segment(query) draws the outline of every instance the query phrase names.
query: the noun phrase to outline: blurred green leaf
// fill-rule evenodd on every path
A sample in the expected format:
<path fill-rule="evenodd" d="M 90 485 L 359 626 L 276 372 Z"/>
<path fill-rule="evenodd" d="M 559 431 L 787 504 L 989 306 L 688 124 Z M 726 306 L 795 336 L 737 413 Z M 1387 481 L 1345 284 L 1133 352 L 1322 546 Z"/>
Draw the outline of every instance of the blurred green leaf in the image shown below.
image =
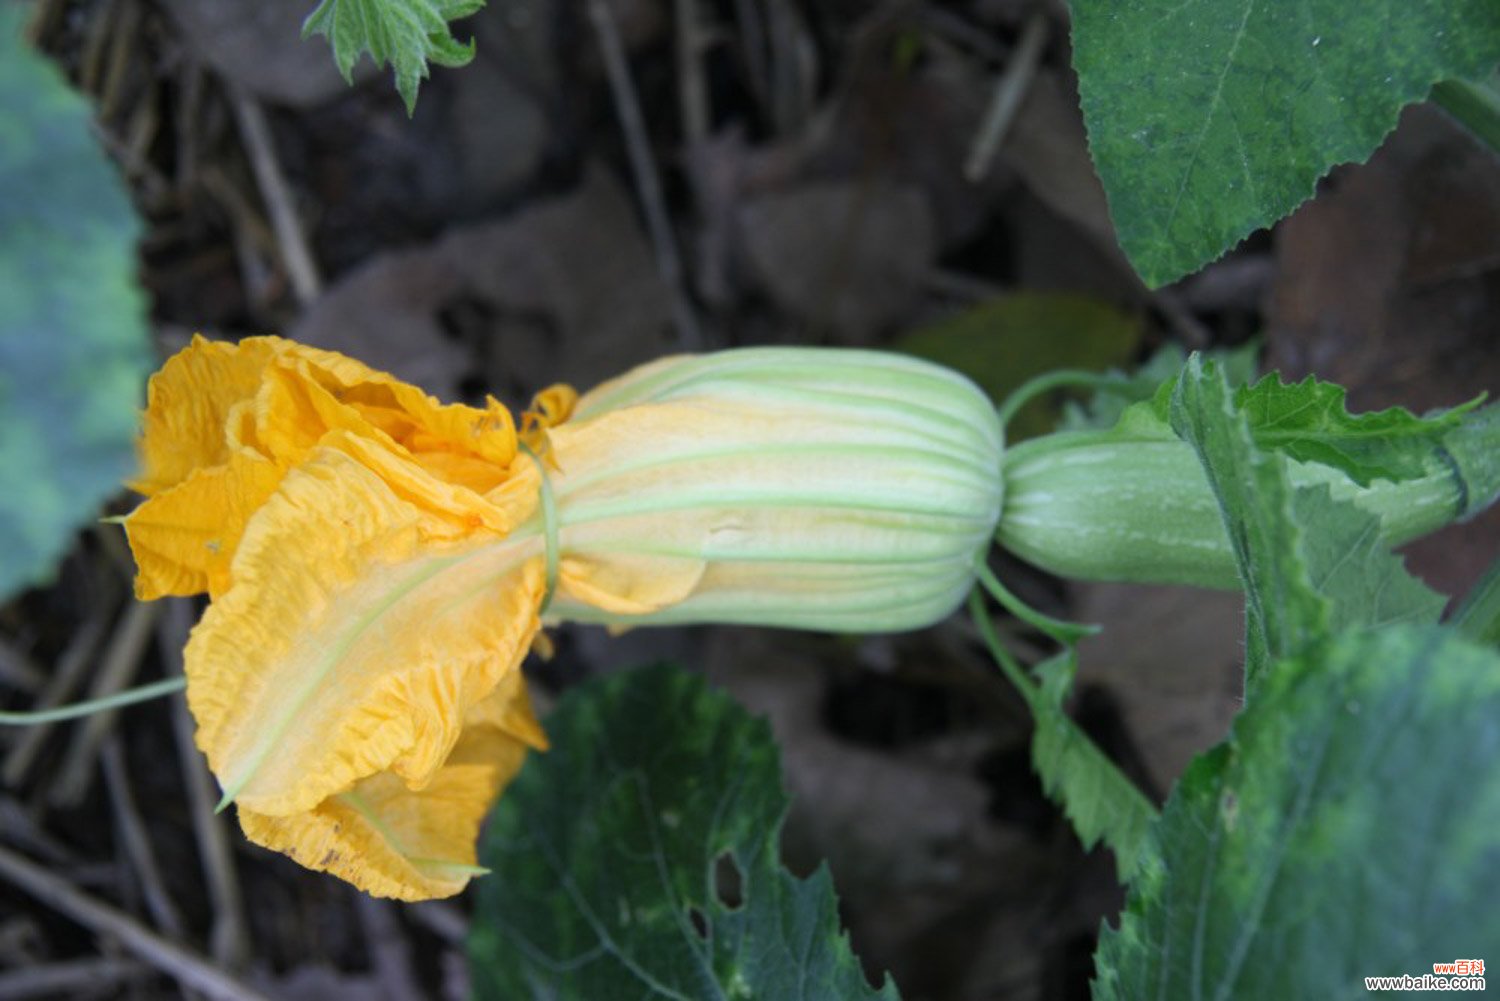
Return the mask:
<path fill-rule="evenodd" d="M 1134 358 L 1143 334 L 1139 320 L 1106 303 L 1071 295 L 1040 293 L 1018 293 L 983 303 L 951 318 L 907 334 L 891 347 L 958 370 L 972 379 L 998 403 L 1031 378 L 1061 368 L 1103 371 L 1129 363 Z M 1060 411 L 1054 399 L 1042 398 L 1022 409 L 1007 431 L 1013 441 L 1044 433 L 1055 427 Z"/>
<path fill-rule="evenodd" d="M 138 223 L 121 181 L 92 134 L 90 110 L 50 63 L 30 49 L 20 36 L 26 6 L 0 3 L 0 482 L 0 597 L 47 577 L 81 523 L 91 517 L 132 470 L 136 414 L 150 357 L 143 298 L 135 282 Z"/>
<path fill-rule="evenodd" d="M 1392 128 L 1403 105 L 1423 100 L 1440 79 L 1481 77 L 1500 62 L 1500 6 L 1492 0 L 1368 0 L 1359 4 L 1336 0 L 1270 3 L 1254 0 L 1075 0 L 1071 5 L 1074 61 L 1092 154 L 1105 189 L 1121 246 L 1145 281 L 1153 287 L 1170 282 L 1215 259 L 1255 229 L 1272 224 L 1313 194 L 1316 181 L 1337 163 L 1365 160 Z"/>
<path fill-rule="evenodd" d="M 474 43 L 462 44 L 455 39 L 448 22 L 470 16 L 484 7 L 484 0 L 322 0 L 303 24 L 303 38 L 319 33 L 328 37 L 337 66 L 347 80 L 352 80 L 352 71 L 361 54 L 368 52 L 377 66 L 392 65 L 398 90 L 410 115 L 414 111 L 421 80 L 429 76 L 428 61 L 453 68 L 465 65 L 474 58 Z"/>
<path fill-rule="evenodd" d="M 826 868 L 801 881 L 780 865 L 779 831 L 787 808 L 777 751 L 768 726 L 685 670 L 659 666 L 599 678 L 569 692 L 546 721 L 553 750 L 530 758 L 495 810 L 481 848 L 481 862 L 494 872 L 481 885 L 469 950 L 476 998 L 509 1001 L 524 998 L 630 999 L 896 999 L 894 985 L 872 990 L 839 927 L 836 898 Z"/>
<path fill-rule="evenodd" d="M 1494 907 L 1492 883 L 1500 849 L 1500 657 L 1437 627 L 1403 626 L 1345 635 L 1269 667 L 1255 701 L 1237 718 L 1229 741 L 1195 760 L 1170 797 L 1155 833 L 1155 850 L 1135 882 L 1117 930 L 1105 928 L 1097 955 L 1094 997 L 1099 1001 L 1147 998 L 1290 999 L 1355 999 L 1368 997 L 1363 977 L 1430 973 L 1433 961 L 1487 957 L 1500 941 L 1500 908 Z"/>

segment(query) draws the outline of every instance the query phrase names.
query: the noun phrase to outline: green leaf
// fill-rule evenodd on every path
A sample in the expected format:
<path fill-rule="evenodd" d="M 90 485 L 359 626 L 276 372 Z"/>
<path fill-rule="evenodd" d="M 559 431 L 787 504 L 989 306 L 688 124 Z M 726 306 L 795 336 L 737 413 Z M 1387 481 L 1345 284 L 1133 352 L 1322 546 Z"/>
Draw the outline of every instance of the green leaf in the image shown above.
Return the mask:
<path fill-rule="evenodd" d="M 1196 450 L 1218 502 L 1247 598 L 1247 694 L 1267 660 L 1290 656 L 1328 631 L 1401 622 L 1435 623 L 1447 601 L 1408 574 L 1383 538 L 1380 516 L 1334 496 L 1328 483 L 1293 487 L 1282 455 L 1257 449 L 1244 413 L 1231 403 L 1228 389 L 1218 371 L 1195 356 L 1184 370 L 1172 399 L 1172 425 Z M 1243 402 L 1255 403 L 1253 395 L 1237 394 Z"/>
<path fill-rule="evenodd" d="M 1236 721 L 1229 741 L 1194 762 L 1168 801 L 1156 832 L 1157 852 L 1136 882 L 1117 930 L 1105 929 L 1096 958 L 1095 1001 L 1149 998 L 1256 999 L 1281 998 L 1357 999 L 1367 997 L 1363 977 L 1430 973 L 1434 961 L 1489 957 L 1500 940 L 1500 909 L 1493 905 L 1493 876 L 1500 861 L 1500 657 L 1436 627 L 1404 627 L 1342 636 L 1270 668 L 1256 700 Z"/>
<path fill-rule="evenodd" d="M 1170 342 L 1161 346 L 1148 361 L 1127 375 L 1122 373 L 1120 381 L 1100 388 L 1085 402 L 1067 401 L 1058 430 L 1107 430 L 1115 427 L 1128 407 L 1153 400 L 1163 386 L 1169 383 L 1173 385 L 1186 360 L 1187 354 L 1180 345 Z M 1219 363 L 1231 386 L 1237 387 L 1256 378 L 1260 343 L 1253 340 L 1237 347 L 1203 352 L 1204 356 Z M 1163 410 L 1160 418 L 1165 421 L 1167 412 Z"/>
<path fill-rule="evenodd" d="M 92 517 L 132 469 L 136 414 L 150 360 L 142 296 L 135 283 L 135 242 L 140 228 L 122 183 L 92 134 L 90 110 L 51 64 L 24 44 L 20 32 L 27 5 L 0 4 L 0 483 L 0 598 L 48 576 L 81 523 Z"/>
<path fill-rule="evenodd" d="M 1327 625 L 1331 632 L 1399 623 L 1435 624 L 1448 600 L 1412 576 L 1382 538 L 1380 518 L 1350 502 L 1335 499 L 1326 484 L 1296 488 L 1292 511 L 1301 536 L 1301 553 L 1315 591 L 1327 600 L 1329 614 Z"/>
<path fill-rule="evenodd" d="M 1469 517 L 1486 509 L 1500 499 L 1500 404 L 1493 404 L 1466 416 L 1461 424 L 1442 437 L 1442 465 L 1446 467 L 1459 494 L 1456 508 L 1460 517 Z"/>
<path fill-rule="evenodd" d="M 1496 560 L 1489 568 L 1453 615 L 1451 623 L 1461 634 L 1477 642 L 1500 650 L 1500 560 Z"/>
<path fill-rule="evenodd" d="M 1449 438 L 1479 434 L 1486 451 L 1500 438 L 1492 415 L 1478 409 L 1485 397 L 1422 417 L 1402 407 L 1351 415 L 1345 405 L 1346 389 L 1310 376 L 1297 383 L 1286 383 L 1273 371 L 1251 385 L 1235 384 L 1234 405 L 1244 414 L 1256 446 L 1303 462 L 1318 463 L 1340 471 L 1358 486 L 1369 486 L 1376 478 L 1399 482 L 1424 478 L 1438 471 L 1457 475 L 1448 452 Z M 1151 408 L 1160 419 L 1169 421 L 1176 377 L 1162 383 L 1151 400 Z M 1469 477 L 1486 483 L 1497 476 L 1487 462 L 1485 471 Z"/>
<path fill-rule="evenodd" d="M 1352 416 L 1345 407 L 1346 389 L 1310 376 L 1295 384 L 1284 383 L 1274 372 L 1236 393 L 1236 405 L 1246 413 L 1257 446 L 1282 452 L 1298 460 L 1321 463 L 1339 469 L 1362 487 L 1378 477 L 1396 481 L 1421 477 L 1429 472 L 1444 434 L 1455 427 L 1482 402 L 1482 397 L 1462 406 L 1421 418 L 1401 406 Z"/>
<path fill-rule="evenodd" d="M 1248 694 L 1265 662 L 1293 654 L 1323 635 L 1330 613 L 1325 599 L 1316 592 L 1303 554 L 1301 529 L 1293 511 L 1293 493 L 1282 456 L 1260 452 L 1255 446 L 1246 419 L 1233 405 L 1231 393 L 1218 367 L 1195 356 L 1189 359 L 1171 399 L 1171 426 L 1197 453 L 1219 506 L 1246 595 L 1247 644 L 1246 689 Z"/>
<path fill-rule="evenodd" d="M 948 319 L 910 333 L 896 342 L 892 347 L 965 373 L 997 403 L 1032 378 L 1059 368 L 1103 370 L 1126 363 L 1134 356 L 1142 335 L 1140 320 L 1106 303 L 1077 296 L 1048 293 L 1018 293 L 985 302 Z M 1012 441 L 1044 433 L 1056 425 L 1057 407 L 1039 399 L 1024 407 L 1007 430 Z"/>
<path fill-rule="evenodd" d="M 600 678 L 565 695 L 546 722 L 553 750 L 531 758 L 494 811 L 480 859 L 495 874 L 482 882 L 469 949 L 477 999 L 527 998 L 648 999 L 846 999 L 898 997 L 889 979 L 879 992 L 870 988 L 839 927 L 836 900 L 826 867 L 801 881 L 780 866 L 779 832 L 787 804 L 770 727 L 681 669 L 659 666 Z"/>
<path fill-rule="evenodd" d="M 1365 0 L 1303 0 L 1294 4 L 1253 0 L 1075 0 L 1071 3 L 1074 63 L 1092 152 L 1123 249 L 1146 282 L 1157 287 L 1211 262 L 1249 233 L 1286 215 L 1314 193 L 1315 182 L 1335 164 L 1365 159 L 1393 127 L 1402 106 L 1423 99 L 1437 80 L 1481 77 L 1500 61 L 1500 7 L 1491 0 Z"/>
<path fill-rule="evenodd" d="M 475 50 L 472 40 L 465 45 L 455 40 L 448 22 L 473 15 L 484 6 L 484 0 L 322 0 L 303 24 L 303 38 L 322 33 L 329 39 L 337 66 L 347 80 L 352 80 L 352 69 L 362 53 L 368 52 L 377 66 L 392 65 L 398 90 L 410 114 L 414 113 L 420 82 L 429 75 L 428 61 L 450 67 L 464 66 L 474 58 Z"/>
<path fill-rule="evenodd" d="M 972 592 L 969 607 L 974 623 L 997 665 L 1027 703 L 1035 723 L 1031 748 L 1032 762 L 1047 794 L 1060 805 L 1086 849 L 1103 842 L 1114 852 L 1118 877 L 1123 884 L 1131 878 L 1145 853 L 1149 832 L 1157 814 L 1153 805 L 1115 764 L 1108 759 L 1062 708 L 1076 672 L 1076 649 L 1071 644 L 1066 651 L 1039 664 L 1029 676 L 1004 646 L 984 606 L 979 589 Z"/>
<path fill-rule="evenodd" d="M 1431 96 L 1433 103 L 1442 108 L 1471 131 L 1474 136 L 1494 150 L 1500 151 L 1500 74 L 1495 74 L 1485 81 L 1452 80 L 1440 82 L 1434 86 Z"/>
<path fill-rule="evenodd" d="M 1113 850 L 1120 882 L 1130 881 L 1146 852 L 1148 835 L 1158 812 L 1138 788 L 1066 714 L 1061 705 L 1071 684 L 1074 656 L 1071 651 L 1037 665 L 1035 671 L 1041 683 L 1036 698 L 1030 699 L 1035 723 L 1031 749 L 1033 765 L 1048 795 L 1060 805 L 1085 849 L 1104 841 Z"/>

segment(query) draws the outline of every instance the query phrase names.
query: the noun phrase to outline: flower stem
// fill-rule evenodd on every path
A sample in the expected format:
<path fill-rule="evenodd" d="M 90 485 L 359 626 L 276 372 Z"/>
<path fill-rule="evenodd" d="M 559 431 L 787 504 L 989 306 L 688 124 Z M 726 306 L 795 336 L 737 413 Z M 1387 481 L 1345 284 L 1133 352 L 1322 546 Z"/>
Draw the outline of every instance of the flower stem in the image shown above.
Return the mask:
<path fill-rule="evenodd" d="M 1018 618 L 1026 622 L 1065 646 L 1069 646 L 1082 638 L 1099 632 L 1101 627 L 1093 624 L 1072 623 L 1049 616 L 1029 606 L 1005 587 L 983 561 L 982 555 L 975 563 L 976 576 L 984 588 L 999 604 Z"/>
<path fill-rule="evenodd" d="M 992 657 L 1006 677 L 1035 712 L 1036 703 L 1040 696 L 1039 687 L 1003 645 L 985 608 L 981 591 L 977 588 L 970 593 L 969 611 Z"/>
<path fill-rule="evenodd" d="M 187 684 L 184 678 L 170 678 L 142 686 L 121 691 L 106 697 L 71 704 L 50 709 L 26 712 L 12 712 L 0 711 L 0 725 L 32 725 L 78 718 L 146 701 L 183 690 Z"/>
<path fill-rule="evenodd" d="M 1029 380 L 1009 395 L 997 409 L 997 415 L 1002 427 L 1007 427 L 1018 411 L 1036 397 L 1054 389 L 1070 386 L 1084 386 L 1096 389 L 1119 383 L 1121 377 L 1082 370 L 1063 369 L 1046 373 Z"/>

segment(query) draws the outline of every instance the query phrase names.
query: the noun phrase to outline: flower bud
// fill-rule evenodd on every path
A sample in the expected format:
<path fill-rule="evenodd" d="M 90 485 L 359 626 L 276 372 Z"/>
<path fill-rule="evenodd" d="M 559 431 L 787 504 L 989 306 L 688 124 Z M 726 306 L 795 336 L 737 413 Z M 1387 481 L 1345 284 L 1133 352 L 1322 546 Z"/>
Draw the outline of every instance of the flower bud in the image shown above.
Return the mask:
<path fill-rule="evenodd" d="M 906 356 L 845 350 L 759 348 L 663 359 L 601 386 L 580 399 L 571 420 L 549 431 L 562 569 L 552 617 L 619 625 L 701 622 L 735 622 L 836 631 L 889 631 L 926 626 L 952 612 L 971 588 L 975 557 L 990 544 L 1000 511 L 1002 432 L 988 397 L 957 373 Z"/>

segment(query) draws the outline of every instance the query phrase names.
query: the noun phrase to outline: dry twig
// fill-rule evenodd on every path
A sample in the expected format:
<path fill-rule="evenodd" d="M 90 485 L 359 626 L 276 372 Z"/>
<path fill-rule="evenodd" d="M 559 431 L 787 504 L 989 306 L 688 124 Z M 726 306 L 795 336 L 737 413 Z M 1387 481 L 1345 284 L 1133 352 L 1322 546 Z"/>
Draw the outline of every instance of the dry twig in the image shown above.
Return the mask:
<path fill-rule="evenodd" d="M 174 939 L 183 938 L 184 926 L 178 911 L 167 891 L 154 855 L 151 850 L 149 838 L 131 792 L 125 760 L 118 735 L 113 733 L 105 742 L 102 751 L 102 762 L 106 782 L 119 827 L 121 840 L 132 871 L 139 881 L 147 909 L 158 928 Z"/>
<path fill-rule="evenodd" d="M 748 88 L 764 109 L 768 109 L 770 100 L 770 76 L 767 63 L 766 32 L 758 10 L 756 0 L 735 0 L 734 4 L 741 54 L 743 59 Z"/>
<path fill-rule="evenodd" d="M 127 2 L 122 5 L 117 23 L 110 32 L 110 40 L 101 80 L 97 104 L 96 118 L 100 121 L 107 121 L 112 117 L 123 94 L 125 80 L 138 48 L 138 38 L 141 19 L 141 10 L 135 2 Z"/>
<path fill-rule="evenodd" d="M 70 698 L 81 681 L 110 622 L 113 603 L 112 599 L 98 602 L 60 655 L 54 675 L 31 709 L 40 710 L 54 708 Z M 51 732 L 53 724 L 38 724 L 24 730 L 6 757 L 0 776 L 8 786 L 15 787 L 22 782 Z"/>
<path fill-rule="evenodd" d="M 33 812 L 25 805 L 12 797 L 0 795 L 0 832 L 4 837 L 4 841 L 42 859 L 48 863 L 75 873 L 81 862 L 71 848 L 59 841 L 38 824 Z"/>
<path fill-rule="evenodd" d="M 132 602 L 116 626 L 94 684 L 89 691 L 89 699 L 95 699 L 112 695 L 129 686 L 139 666 L 159 610 L 156 603 Z M 118 710 L 109 710 L 90 716 L 77 728 L 57 775 L 48 792 L 48 800 L 53 806 L 66 807 L 77 805 L 87 794 L 99 746 L 118 718 Z"/>
<path fill-rule="evenodd" d="M 183 700 L 174 700 L 173 727 L 183 781 L 187 790 L 191 817 L 214 917 L 209 942 L 212 956 L 227 969 L 239 969 L 249 957 L 249 942 L 244 913 L 243 900 L 226 830 L 226 819 L 214 813 L 217 797 L 212 777 L 193 741 L 193 722 Z M 183 671 L 181 653 L 193 621 L 192 606 L 188 598 L 165 599 L 166 608 L 158 630 L 158 640 L 168 676 L 180 676 Z"/>
<path fill-rule="evenodd" d="M 984 177 L 1034 77 L 1048 34 L 1048 21 L 1045 12 L 1038 10 L 1029 17 L 1013 55 L 997 82 L 990 104 L 964 165 L 964 176 L 973 184 Z"/>
<path fill-rule="evenodd" d="M 788 0 L 764 0 L 767 18 L 769 101 L 771 119 L 779 135 L 791 135 L 801 131 L 814 113 L 819 66 L 818 51 L 802 16 Z"/>
<path fill-rule="evenodd" d="M 630 73 L 622 41 L 613 14 L 605 0 L 588 0 L 588 11 L 597 36 L 615 109 L 623 131 L 636 189 L 641 202 L 660 272 L 672 303 L 672 312 L 680 347 L 690 351 L 704 347 L 704 340 L 685 290 L 684 271 L 668 217 L 658 172 L 650 147 L 638 98 Z"/>
<path fill-rule="evenodd" d="M 45 685 L 45 676 L 39 667 L 23 652 L 7 639 L 0 637 L 0 682 L 28 694 L 35 694 Z"/>
<path fill-rule="evenodd" d="M 305 307 L 317 299 L 321 286 L 321 281 L 273 143 L 268 122 L 263 110 L 256 101 L 237 87 L 231 87 L 230 99 L 261 195 L 265 201 L 293 290 L 299 303 Z"/>
<path fill-rule="evenodd" d="M 453 948 L 443 951 L 441 964 L 444 972 L 443 993 L 444 998 L 461 999 L 471 995 L 466 958 L 466 942 L 469 931 L 469 920 L 459 908 L 446 901 L 427 901 L 404 906 L 402 914 L 438 937 Z M 367 936 L 372 952 L 378 945 L 378 939 L 367 921 Z"/>
<path fill-rule="evenodd" d="M 246 298 L 259 307 L 267 301 L 271 284 L 271 272 L 261 258 L 261 252 L 274 259 L 276 242 L 274 235 L 239 189 L 228 179 L 216 164 L 202 169 L 198 176 L 203 190 L 219 201 L 230 217 L 232 241 Z"/>
<path fill-rule="evenodd" d="M 976 25 L 972 24 L 960 15 L 931 3 L 924 3 L 919 13 L 922 23 L 931 31 L 968 50 L 981 58 L 997 65 L 1004 62 L 1007 56 L 1007 49 L 987 31 Z"/>
<path fill-rule="evenodd" d="M 32 998 L 74 997 L 88 993 L 97 993 L 110 988 L 116 996 L 120 996 L 124 985 L 156 974 L 151 968 L 137 961 L 126 959 L 102 957 L 28 967 L 0 973 L 0 1001 L 20 1001 Z"/>
<path fill-rule="evenodd" d="M 405 910 L 405 914 L 439 937 L 452 944 L 461 945 L 467 938 L 469 931 L 469 923 L 464 913 L 450 903 L 439 901 L 428 901 L 410 905 Z"/>
<path fill-rule="evenodd" d="M 78 62 L 78 83 L 81 90 L 89 94 L 96 94 L 103 71 L 105 53 L 120 4 L 119 0 L 105 0 L 87 22 Z"/>
<path fill-rule="evenodd" d="M 394 907 L 389 901 L 377 899 L 363 893 L 355 893 L 355 902 L 376 976 L 386 997 L 392 1001 L 421 998 L 423 994 L 412 967 L 410 945 L 395 914 Z"/>
<path fill-rule="evenodd" d="M 33 5 L 30 17 L 23 27 L 23 36 L 28 44 L 38 47 L 51 30 L 53 23 L 66 5 L 66 0 L 38 0 Z"/>
<path fill-rule="evenodd" d="M 100 934 L 112 937 L 128 950 L 155 968 L 173 977 L 186 987 L 199 989 L 212 997 L 233 1001 L 267 1001 L 264 996 L 213 965 L 208 961 L 145 928 L 129 915 L 81 891 L 65 880 L 26 858 L 0 846 L 0 877 L 31 894 L 57 911 Z"/>
<path fill-rule="evenodd" d="M 708 102 L 702 67 L 701 37 L 697 17 L 697 0 L 675 0 L 675 34 L 677 70 L 684 142 L 689 150 L 702 143 L 708 132 Z"/>
<path fill-rule="evenodd" d="M 1148 297 L 1190 349 L 1201 349 L 1207 347 L 1212 341 L 1212 335 L 1208 328 L 1181 300 L 1173 289 L 1146 290 Z"/>

